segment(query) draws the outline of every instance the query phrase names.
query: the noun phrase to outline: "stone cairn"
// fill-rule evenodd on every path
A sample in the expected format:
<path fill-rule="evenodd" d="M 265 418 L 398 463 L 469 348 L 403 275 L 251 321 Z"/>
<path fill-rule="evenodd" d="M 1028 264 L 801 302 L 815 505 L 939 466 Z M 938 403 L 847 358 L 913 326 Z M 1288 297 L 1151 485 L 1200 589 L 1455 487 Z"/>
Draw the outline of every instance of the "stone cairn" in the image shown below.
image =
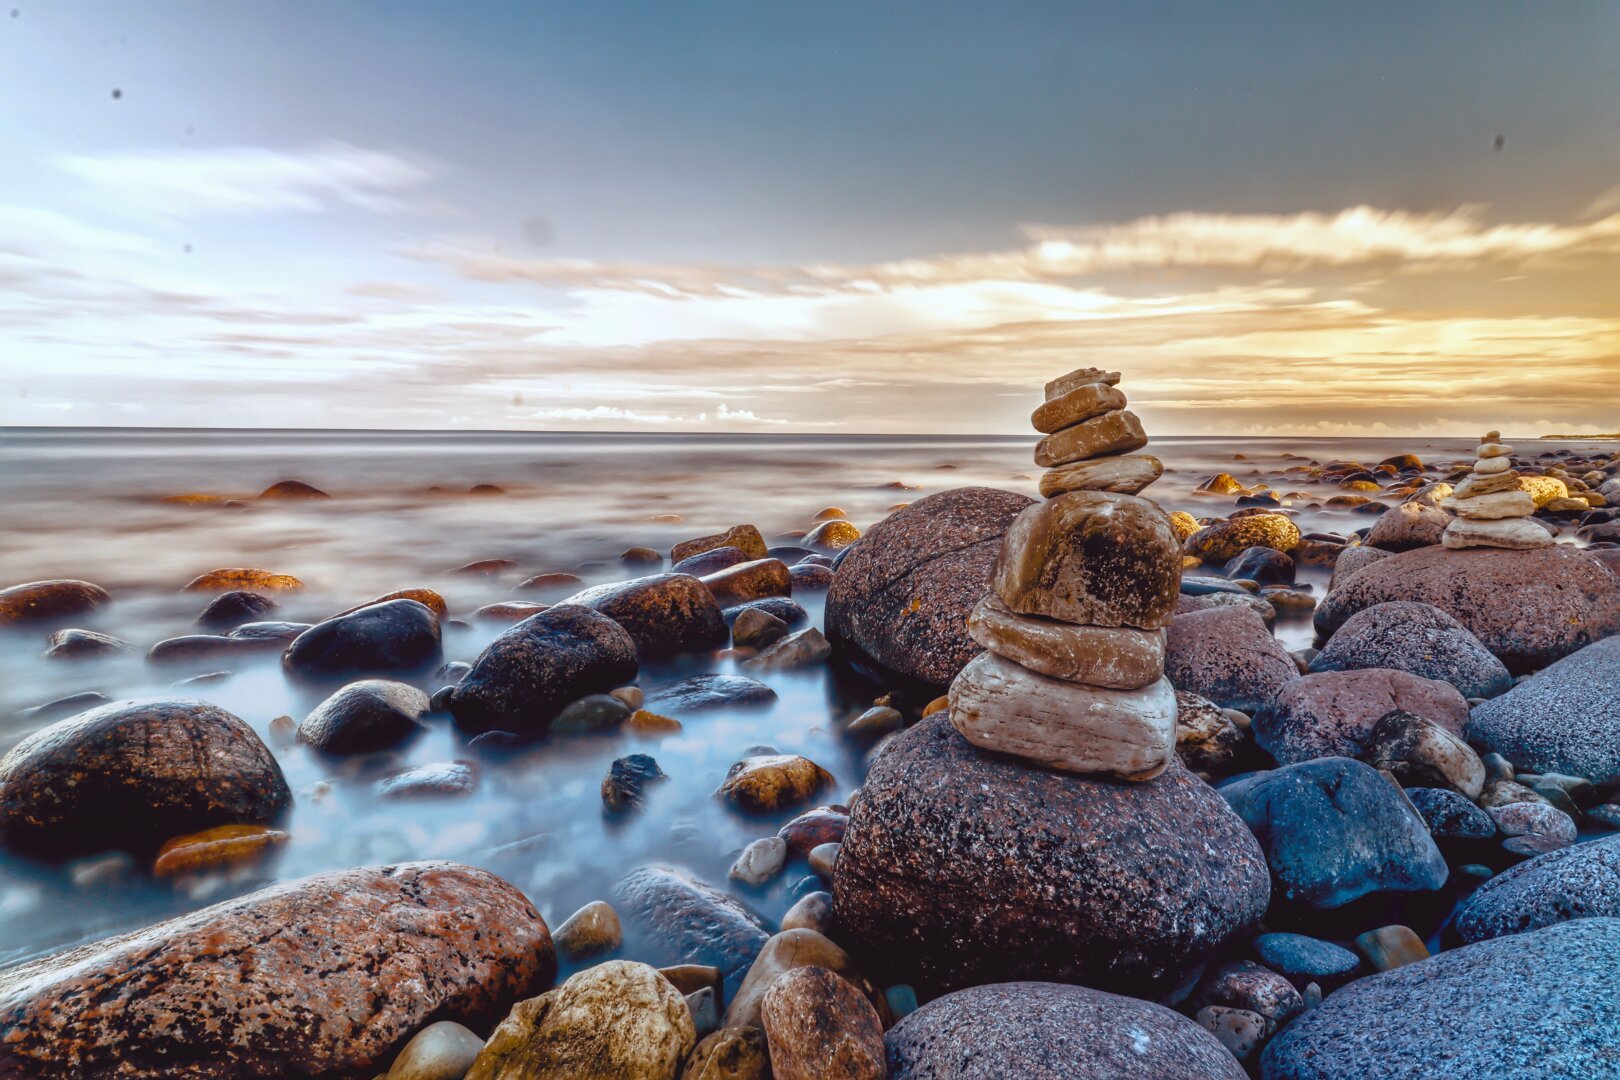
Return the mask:
<path fill-rule="evenodd" d="M 1006 535 L 992 576 L 991 591 L 969 616 L 970 635 L 987 650 L 965 666 L 949 689 L 950 722 L 974 745 L 1075 773 L 1100 773 L 1133 780 L 1147 780 L 1165 770 L 1175 753 L 1176 697 L 1164 674 L 1165 628 L 1175 611 L 1181 573 L 1181 546 L 1163 509 L 1137 495 L 1163 473 L 1161 462 L 1136 452 L 1149 442 L 1137 416 L 1125 409 L 1126 399 L 1117 388 L 1120 374 L 1087 367 L 1050 382 L 1031 422 L 1045 436 L 1035 449 L 1035 463 L 1048 469 L 1039 486 L 1046 499 L 1021 511 Z"/>
<path fill-rule="evenodd" d="M 1500 442 L 1500 432 L 1492 431 L 1485 435 L 1476 450 L 1477 458 L 1470 473 L 1441 505 L 1456 515 L 1442 534 L 1442 544 L 1448 548 L 1492 547 L 1524 550 L 1551 546 L 1554 541 L 1550 533 L 1531 519 L 1536 509 L 1533 496 L 1520 488 L 1520 474 L 1514 470 L 1511 456 L 1513 448 Z"/>

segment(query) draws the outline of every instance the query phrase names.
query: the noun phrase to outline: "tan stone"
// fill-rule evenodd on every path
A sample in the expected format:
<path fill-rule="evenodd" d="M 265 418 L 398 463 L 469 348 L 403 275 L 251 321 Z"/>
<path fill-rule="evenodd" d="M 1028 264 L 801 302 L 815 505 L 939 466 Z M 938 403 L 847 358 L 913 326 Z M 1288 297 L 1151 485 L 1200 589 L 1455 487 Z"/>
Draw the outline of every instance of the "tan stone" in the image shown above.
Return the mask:
<path fill-rule="evenodd" d="M 1510 490 L 1466 498 L 1451 497 L 1443 503 L 1444 508 L 1467 520 L 1492 520 L 1510 518 L 1528 517 L 1535 512 L 1535 502 L 1527 492 Z"/>
<path fill-rule="evenodd" d="M 1149 779 L 1165 769 L 1174 753 L 1177 709 L 1174 689 L 1165 678 L 1140 690 L 1107 690 L 1053 679 L 986 652 L 969 663 L 951 684 L 949 717 L 953 725 L 970 742 L 985 749 L 1016 755 L 1051 767 L 1077 773 L 1106 773 L 1128 779 Z"/>
<path fill-rule="evenodd" d="M 1507 471 L 1513 466 L 1510 457 L 1495 457 L 1493 458 L 1479 458 L 1473 463 L 1472 471 L 1477 474 L 1490 474 Z"/>
<path fill-rule="evenodd" d="M 741 809 L 756 812 L 770 812 L 806 802 L 823 788 L 836 782 L 830 773 L 809 759 L 799 755 L 769 755 L 746 758 L 732 766 L 718 794 Z"/>
<path fill-rule="evenodd" d="M 969 617 L 969 631 L 974 640 L 992 652 L 1043 675 L 1092 686 L 1117 689 L 1138 689 L 1159 680 L 1164 670 L 1165 631 L 1077 625 L 1011 612 L 994 592 L 979 603 Z"/>
<path fill-rule="evenodd" d="M 623 960 L 604 963 L 577 973 L 552 992 L 518 1003 L 494 1032 L 466 1075 L 466 1080 L 560 1080 L 586 1076 L 602 1080 L 674 1080 L 697 1040 L 687 1001 L 654 967 Z"/>
<path fill-rule="evenodd" d="M 1390 773 L 1404 787 L 1445 787 L 1456 791 L 1471 800 L 1479 798 L 1486 779 L 1486 770 L 1478 754 L 1460 737 L 1439 724 L 1413 713 L 1397 710 L 1380 718 L 1373 728 L 1363 759 L 1374 767 Z"/>
<path fill-rule="evenodd" d="M 728 607 L 771 596 L 786 596 L 791 594 L 792 584 L 787 564 L 773 558 L 764 558 L 734 565 L 700 579 L 721 606 Z"/>
<path fill-rule="evenodd" d="M 1125 395 L 1115 387 L 1104 383 L 1088 383 L 1079 386 L 1058 397 L 1049 399 L 1032 412 L 1031 423 L 1038 432 L 1053 433 L 1111 411 L 1122 409 L 1127 405 Z"/>
<path fill-rule="evenodd" d="M 183 587 L 183 591 L 223 591 L 235 589 L 249 589 L 267 591 L 297 591 L 303 589 L 303 583 L 296 577 L 253 568 L 223 568 L 211 571 L 194 578 Z"/>
<path fill-rule="evenodd" d="M 1127 409 L 1104 414 L 1049 435 L 1037 444 L 1034 460 L 1036 465 L 1046 468 L 1096 457 L 1127 453 L 1147 446 L 1148 440 L 1138 417 Z"/>
<path fill-rule="evenodd" d="M 261 825 L 233 824 L 220 826 L 171 839 L 162 846 L 153 865 L 153 875 L 160 877 L 202 872 L 253 863 L 265 859 L 274 851 L 287 843 L 290 838 L 288 832 Z"/>
<path fill-rule="evenodd" d="M 1179 541 L 1184 541 L 1203 527 L 1195 517 L 1186 511 L 1177 510 L 1171 512 L 1168 516 L 1173 529 Z"/>
<path fill-rule="evenodd" d="M 771 1071 L 766 1040 L 762 1028 L 721 1029 L 705 1037 L 689 1057 L 682 1075 L 683 1080 L 771 1080 Z"/>
<path fill-rule="evenodd" d="M 1130 454 L 1078 462 L 1052 469 L 1043 474 L 1040 481 L 1040 494 L 1048 499 L 1072 491 L 1096 490 L 1127 494 L 1137 494 L 1159 478 L 1163 471 L 1162 462 L 1149 455 Z"/>
<path fill-rule="evenodd" d="M 1103 492 L 1073 492 L 1023 509 L 1009 528 L 991 578 L 992 588 L 1011 611 L 1028 615 L 1039 615 L 1070 623 L 1108 627 L 1127 626 L 1151 630 L 1165 625 L 1174 614 L 1181 578 L 1181 546 L 1163 509 L 1139 497 Z"/>
<path fill-rule="evenodd" d="M 849 954 L 826 936 L 811 929 L 786 929 L 766 941 L 728 1006 L 722 1025 L 727 1029 L 760 1027 L 760 1007 L 766 993 L 780 976 L 798 968 L 812 966 L 827 969 L 842 978 L 864 994 L 882 1012 L 887 1007 L 877 1004 L 884 999 L 876 987 L 859 972 Z"/>
<path fill-rule="evenodd" d="M 621 921 L 612 906 L 604 901 L 597 900 L 588 903 L 568 917 L 553 934 L 553 942 L 558 954 L 569 960 L 575 960 L 598 953 L 612 951 L 622 944 L 623 937 Z"/>
<path fill-rule="evenodd" d="M 1476 449 L 1476 458 L 1489 458 L 1506 456 L 1513 453 L 1513 447 L 1495 442 L 1487 442 L 1479 445 Z"/>
<path fill-rule="evenodd" d="M 1568 497 L 1570 493 L 1564 481 L 1555 477 L 1543 476 L 1521 476 L 1518 487 L 1531 496 L 1538 510 L 1555 499 Z"/>
<path fill-rule="evenodd" d="M 1516 550 L 1526 550 L 1553 546 L 1554 540 L 1548 531 L 1531 519 L 1521 517 L 1488 521 L 1460 519 L 1454 520 L 1443 533 L 1441 542 L 1446 548 L 1459 549 L 1478 547 L 1492 547 Z"/>
<path fill-rule="evenodd" d="M 1457 498 L 1469 498 L 1502 491 L 1518 490 L 1521 476 L 1517 471 L 1511 470 L 1489 475 L 1471 474 L 1458 484 L 1452 495 Z"/>
<path fill-rule="evenodd" d="M 1109 372 L 1091 366 L 1075 370 L 1048 382 L 1044 389 L 1044 395 L 1047 400 L 1059 397 L 1080 386 L 1092 383 L 1102 383 L 1116 386 L 1120 380 L 1120 372 Z"/>

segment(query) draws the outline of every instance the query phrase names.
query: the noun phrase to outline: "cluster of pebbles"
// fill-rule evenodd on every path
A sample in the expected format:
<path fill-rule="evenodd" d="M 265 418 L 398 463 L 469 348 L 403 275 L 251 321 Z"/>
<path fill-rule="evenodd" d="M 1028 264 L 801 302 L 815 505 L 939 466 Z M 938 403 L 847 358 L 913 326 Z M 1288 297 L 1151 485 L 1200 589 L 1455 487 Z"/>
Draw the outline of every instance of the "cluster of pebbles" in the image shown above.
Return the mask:
<path fill-rule="evenodd" d="M 1442 535 L 1442 545 L 1454 549 L 1485 547 L 1527 550 L 1551 546 L 1554 541 L 1550 533 L 1532 520 L 1537 507 L 1532 494 L 1522 489 L 1520 473 L 1513 468 L 1512 447 L 1500 442 L 1500 433 L 1492 430 L 1483 437 L 1470 473 L 1457 485 L 1453 494 L 1441 504 L 1456 515 Z"/>
<path fill-rule="evenodd" d="M 1164 676 L 1166 626 L 1175 612 L 1181 565 L 1180 544 L 1164 510 L 1137 494 L 1161 475 L 1162 465 L 1153 457 L 1131 453 L 1148 442 L 1137 417 L 1126 409 L 1116 373 L 1086 367 L 1047 384 L 1045 401 L 1031 417 L 1036 430 L 1047 434 L 1036 449 L 1036 462 L 1054 467 L 1041 481 L 1048 498 L 1021 511 L 1004 538 L 987 595 L 972 612 L 969 632 L 986 651 L 965 666 L 950 688 L 950 720 L 975 745 L 1074 773 L 1101 773 L 1141 781 L 1161 774 L 1175 754 L 1177 708 L 1174 688 Z"/>

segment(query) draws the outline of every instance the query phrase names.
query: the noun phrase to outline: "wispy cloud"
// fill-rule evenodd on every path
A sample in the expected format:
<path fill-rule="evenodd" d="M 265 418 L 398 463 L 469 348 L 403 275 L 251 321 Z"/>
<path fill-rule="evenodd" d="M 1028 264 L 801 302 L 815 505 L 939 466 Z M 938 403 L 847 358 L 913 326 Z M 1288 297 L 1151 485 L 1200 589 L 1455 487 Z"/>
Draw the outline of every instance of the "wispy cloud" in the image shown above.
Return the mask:
<path fill-rule="evenodd" d="M 282 150 L 259 147 L 228 147 L 202 150 L 150 151 L 94 155 L 66 154 L 51 158 L 56 167 L 96 186 L 126 210 L 171 218 L 188 218 L 214 214 L 243 215 L 283 211 L 318 212 L 340 204 L 376 213 L 394 213 L 407 206 L 400 193 L 428 182 L 432 175 L 424 166 L 392 153 L 357 147 L 343 142 L 329 141 L 298 149 Z"/>

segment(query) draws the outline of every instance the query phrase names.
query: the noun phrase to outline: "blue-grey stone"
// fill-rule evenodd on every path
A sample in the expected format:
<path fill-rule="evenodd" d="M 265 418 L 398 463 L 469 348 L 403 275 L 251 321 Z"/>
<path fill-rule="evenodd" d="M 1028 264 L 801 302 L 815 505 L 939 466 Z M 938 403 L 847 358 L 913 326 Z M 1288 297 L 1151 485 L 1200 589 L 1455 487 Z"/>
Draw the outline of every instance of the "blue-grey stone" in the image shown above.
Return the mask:
<path fill-rule="evenodd" d="M 1300 934 L 1276 932 L 1259 935 L 1253 943 L 1256 953 L 1267 966 L 1296 981 L 1325 981 L 1342 979 L 1351 974 L 1360 966 L 1360 958 L 1353 952 L 1336 944 Z"/>
<path fill-rule="evenodd" d="M 1484 751 L 1499 753 L 1521 771 L 1581 776 L 1601 785 L 1620 782 L 1620 638 L 1620 634 L 1584 647 L 1518 684 L 1509 692 L 1472 709 L 1468 740 Z"/>
<path fill-rule="evenodd" d="M 1488 813 L 1459 793 L 1448 789 L 1414 787 L 1406 789 L 1406 794 L 1428 825 L 1431 833 L 1436 839 L 1489 839 L 1496 835 L 1497 825 Z"/>
<path fill-rule="evenodd" d="M 1533 930 L 1568 920 L 1595 916 L 1620 917 L 1620 835 L 1567 847 L 1525 861 L 1491 878 L 1470 896 L 1455 918 L 1455 929 L 1465 941 L 1476 941 Z"/>

